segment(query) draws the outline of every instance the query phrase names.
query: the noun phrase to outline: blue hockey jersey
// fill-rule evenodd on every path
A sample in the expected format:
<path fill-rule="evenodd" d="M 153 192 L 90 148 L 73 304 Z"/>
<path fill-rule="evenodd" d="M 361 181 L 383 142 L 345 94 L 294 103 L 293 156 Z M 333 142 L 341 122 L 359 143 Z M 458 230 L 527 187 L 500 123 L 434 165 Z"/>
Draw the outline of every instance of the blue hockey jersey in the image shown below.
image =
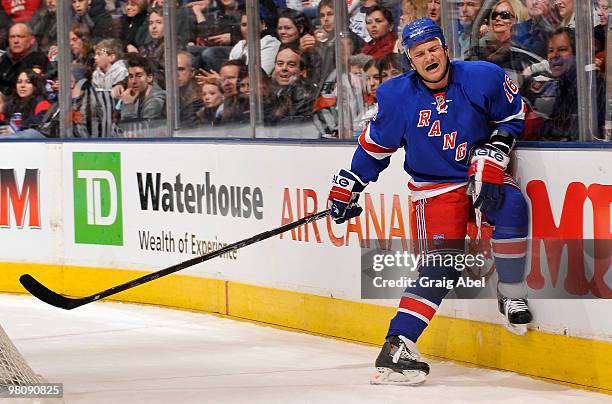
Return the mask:
<path fill-rule="evenodd" d="M 479 61 L 475 62 L 455 61 L 451 63 L 449 82 L 444 92 L 436 93 L 426 87 L 414 70 L 384 82 L 377 90 L 378 110 L 359 139 L 359 145 L 353 157 L 351 171 L 356 174 L 365 182 L 376 181 L 381 171 L 389 165 L 391 154 L 403 147 L 405 151 L 404 169 L 410 175 L 412 184 L 466 183 L 471 149 L 486 142 L 494 129 L 502 129 L 517 138 L 524 129 L 524 105 L 517 87 L 505 73 L 503 69 L 491 63 Z"/>

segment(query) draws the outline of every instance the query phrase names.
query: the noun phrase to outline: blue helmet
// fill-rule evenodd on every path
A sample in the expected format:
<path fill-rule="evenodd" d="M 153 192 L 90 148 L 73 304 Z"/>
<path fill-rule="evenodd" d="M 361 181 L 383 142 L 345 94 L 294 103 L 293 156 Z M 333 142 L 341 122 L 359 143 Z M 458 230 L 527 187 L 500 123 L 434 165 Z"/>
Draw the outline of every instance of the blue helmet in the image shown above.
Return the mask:
<path fill-rule="evenodd" d="M 406 52 L 415 45 L 433 38 L 438 38 L 442 46 L 446 45 L 444 36 L 441 28 L 430 18 L 421 18 L 411 22 L 404 27 L 402 34 L 402 44 Z"/>

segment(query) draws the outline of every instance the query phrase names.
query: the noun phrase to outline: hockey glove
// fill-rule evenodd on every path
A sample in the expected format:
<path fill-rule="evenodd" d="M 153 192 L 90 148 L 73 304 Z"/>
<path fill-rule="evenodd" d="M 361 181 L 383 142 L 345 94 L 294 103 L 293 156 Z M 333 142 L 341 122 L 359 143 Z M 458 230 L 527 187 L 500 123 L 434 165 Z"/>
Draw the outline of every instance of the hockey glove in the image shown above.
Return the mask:
<path fill-rule="evenodd" d="M 488 211 L 495 211 L 502 207 L 503 198 L 504 180 L 505 170 L 509 162 L 509 156 L 498 148 L 489 143 L 485 143 L 482 147 L 477 148 L 471 158 L 471 164 L 468 172 L 470 189 L 473 199 L 474 207 L 484 213 Z"/>
<path fill-rule="evenodd" d="M 331 209 L 330 216 L 336 223 L 340 224 L 345 221 L 360 215 L 363 209 L 357 203 L 360 193 L 368 183 L 363 183 L 359 177 L 350 171 L 341 168 L 339 173 L 333 176 L 332 183 L 332 187 L 329 194 L 328 201 L 328 208 Z"/>

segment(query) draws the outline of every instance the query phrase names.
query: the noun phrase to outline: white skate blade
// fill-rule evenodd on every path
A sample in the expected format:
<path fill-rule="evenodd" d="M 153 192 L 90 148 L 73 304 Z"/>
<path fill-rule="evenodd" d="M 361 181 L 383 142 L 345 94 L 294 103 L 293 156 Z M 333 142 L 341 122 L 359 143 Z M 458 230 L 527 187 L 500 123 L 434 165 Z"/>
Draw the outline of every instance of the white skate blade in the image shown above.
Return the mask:
<path fill-rule="evenodd" d="M 425 372 L 417 370 L 405 370 L 400 373 L 388 368 L 377 368 L 377 372 L 370 381 L 370 384 L 375 385 L 396 385 L 417 386 L 422 384 L 425 382 L 427 374 Z"/>
<path fill-rule="evenodd" d="M 510 323 L 505 317 L 504 325 L 507 330 L 519 336 L 523 336 L 527 333 L 528 329 L 527 328 L 527 324 L 514 324 Z"/>

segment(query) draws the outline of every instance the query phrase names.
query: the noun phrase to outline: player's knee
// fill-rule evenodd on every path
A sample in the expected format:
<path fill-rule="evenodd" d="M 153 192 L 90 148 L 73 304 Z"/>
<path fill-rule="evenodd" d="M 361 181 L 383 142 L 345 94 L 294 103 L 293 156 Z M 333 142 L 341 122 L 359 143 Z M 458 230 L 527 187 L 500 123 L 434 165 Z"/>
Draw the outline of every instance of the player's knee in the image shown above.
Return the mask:
<path fill-rule="evenodd" d="M 419 270 L 419 278 L 412 288 L 408 287 L 406 291 L 427 299 L 438 305 L 450 290 L 461 274 L 461 271 L 457 270 L 454 264 L 454 255 L 428 255 L 429 262 L 422 264 Z"/>

